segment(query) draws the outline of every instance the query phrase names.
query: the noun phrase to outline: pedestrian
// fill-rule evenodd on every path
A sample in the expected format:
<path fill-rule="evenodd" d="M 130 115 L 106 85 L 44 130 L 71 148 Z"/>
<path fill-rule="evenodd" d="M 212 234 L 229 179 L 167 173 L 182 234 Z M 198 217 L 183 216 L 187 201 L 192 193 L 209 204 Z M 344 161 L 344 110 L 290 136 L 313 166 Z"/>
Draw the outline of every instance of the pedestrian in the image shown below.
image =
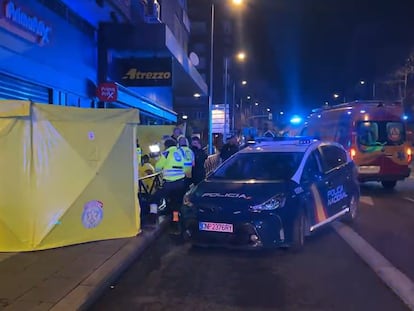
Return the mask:
<path fill-rule="evenodd" d="M 202 148 L 200 138 L 196 136 L 193 136 L 191 140 L 191 148 L 194 154 L 194 164 L 192 172 L 192 178 L 191 180 L 194 185 L 196 185 L 205 179 L 206 173 L 205 166 L 205 162 L 207 158 L 207 154 Z"/>
<path fill-rule="evenodd" d="M 220 156 L 223 162 L 229 158 L 234 154 L 239 151 L 238 139 L 237 138 L 235 135 L 231 135 L 227 140 L 226 144 L 224 144 L 220 152 Z"/>
<path fill-rule="evenodd" d="M 182 134 L 183 136 L 182 129 L 178 126 L 174 128 L 173 131 L 172 135 L 169 137 L 175 141 L 176 145 L 178 145 L 178 139 Z"/>
<path fill-rule="evenodd" d="M 176 145 L 175 141 L 172 139 L 167 139 L 164 144 L 165 148 L 164 152 L 161 153 L 160 157 L 155 166 L 156 171 L 162 171 L 163 179 L 163 183 L 162 187 L 158 189 L 151 200 L 150 209 L 152 223 L 156 222 L 158 209 L 158 205 L 163 198 L 167 200 L 167 207 L 170 212 L 172 210 L 173 222 L 178 222 L 178 214 L 185 191 L 184 157 L 182 151 Z"/>
<path fill-rule="evenodd" d="M 184 170 L 186 177 L 186 188 L 187 190 L 191 183 L 192 171 L 192 170 L 194 166 L 194 154 L 190 147 L 189 146 L 188 139 L 184 136 L 182 135 L 178 137 L 178 146 L 180 151 L 181 149 L 184 159 Z"/>

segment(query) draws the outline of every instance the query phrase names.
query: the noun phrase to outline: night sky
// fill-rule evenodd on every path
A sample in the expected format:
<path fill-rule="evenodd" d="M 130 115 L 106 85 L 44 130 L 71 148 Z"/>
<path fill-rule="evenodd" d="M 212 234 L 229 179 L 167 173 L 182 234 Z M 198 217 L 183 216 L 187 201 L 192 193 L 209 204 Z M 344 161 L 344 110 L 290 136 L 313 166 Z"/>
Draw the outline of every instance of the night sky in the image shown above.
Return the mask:
<path fill-rule="evenodd" d="M 255 80 L 251 91 L 256 99 L 264 102 L 275 110 L 296 111 L 305 111 L 320 106 L 326 101 L 333 103 L 333 93 L 341 93 L 341 100 L 346 96 L 351 96 L 351 91 L 357 87 L 361 79 L 367 81 L 367 88 L 374 81 L 384 78 L 397 67 L 403 64 L 410 51 L 414 46 L 414 0 L 380 0 L 376 1 L 358 0 L 249 0 L 248 6 L 243 13 L 243 26 L 241 43 L 253 57 L 249 58 L 249 76 Z"/>

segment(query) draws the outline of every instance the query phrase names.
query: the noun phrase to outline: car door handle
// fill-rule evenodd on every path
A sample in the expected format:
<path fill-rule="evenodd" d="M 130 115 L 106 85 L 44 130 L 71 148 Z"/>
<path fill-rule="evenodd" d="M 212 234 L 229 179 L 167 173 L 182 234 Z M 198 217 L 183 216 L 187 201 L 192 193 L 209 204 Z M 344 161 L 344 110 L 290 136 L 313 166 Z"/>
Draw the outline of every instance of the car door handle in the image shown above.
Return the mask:
<path fill-rule="evenodd" d="M 329 187 L 332 187 L 333 183 L 330 181 L 325 181 L 325 185 Z"/>

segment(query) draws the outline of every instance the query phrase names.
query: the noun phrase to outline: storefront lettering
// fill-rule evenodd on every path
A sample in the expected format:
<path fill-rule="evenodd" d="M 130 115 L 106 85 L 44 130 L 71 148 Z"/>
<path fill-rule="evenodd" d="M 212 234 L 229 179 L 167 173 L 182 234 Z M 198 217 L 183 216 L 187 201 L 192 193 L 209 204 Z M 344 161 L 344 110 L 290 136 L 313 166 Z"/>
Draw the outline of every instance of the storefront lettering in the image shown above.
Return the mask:
<path fill-rule="evenodd" d="M 125 75 L 121 78 L 124 80 L 128 79 L 131 80 L 167 80 L 171 78 L 171 72 L 142 72 L 138 70 L 135 68 L 130 68 Z"/>
<path fill-rule="evenodd" d="M 5 18 L 20 26 L 31 33 L 39 37 L 39 44 L 45 44 L 49 42 L 49 35 L 51 31 L 51 28 L 45 24 L 45 22 L 39 19 L 35 16 L 31 16 L 25 12 L 12 1 L 8 1 L 5 6 Z"/>
<path fill-rule="evenodd" d="M 337 187 L 328 191 L 327 196 L 328 194 L 328 206 L 330 206 L 348 197 L 348 196 L 344 190 L 344 186 L 342 185 L 341 185 Z"/>

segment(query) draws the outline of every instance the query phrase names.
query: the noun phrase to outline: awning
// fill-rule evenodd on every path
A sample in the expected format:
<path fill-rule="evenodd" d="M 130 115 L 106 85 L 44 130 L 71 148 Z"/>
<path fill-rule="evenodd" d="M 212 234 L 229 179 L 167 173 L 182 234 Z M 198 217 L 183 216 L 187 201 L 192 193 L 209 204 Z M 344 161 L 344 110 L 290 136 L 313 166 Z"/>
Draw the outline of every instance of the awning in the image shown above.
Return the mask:
<path fill-rule="evenodd" d="M 177 121 L 177 114 L 173 111 L 167 108 L 156 104 L 152 101 L 123 86 L 117 83 L 116 83 L 118 90 L 118 96 L 117 101 L 128 106 L 136 108 L 140 110 L 148 112 L 153 114 L 157 116 L 170 121 L 175 122 Z"/>

